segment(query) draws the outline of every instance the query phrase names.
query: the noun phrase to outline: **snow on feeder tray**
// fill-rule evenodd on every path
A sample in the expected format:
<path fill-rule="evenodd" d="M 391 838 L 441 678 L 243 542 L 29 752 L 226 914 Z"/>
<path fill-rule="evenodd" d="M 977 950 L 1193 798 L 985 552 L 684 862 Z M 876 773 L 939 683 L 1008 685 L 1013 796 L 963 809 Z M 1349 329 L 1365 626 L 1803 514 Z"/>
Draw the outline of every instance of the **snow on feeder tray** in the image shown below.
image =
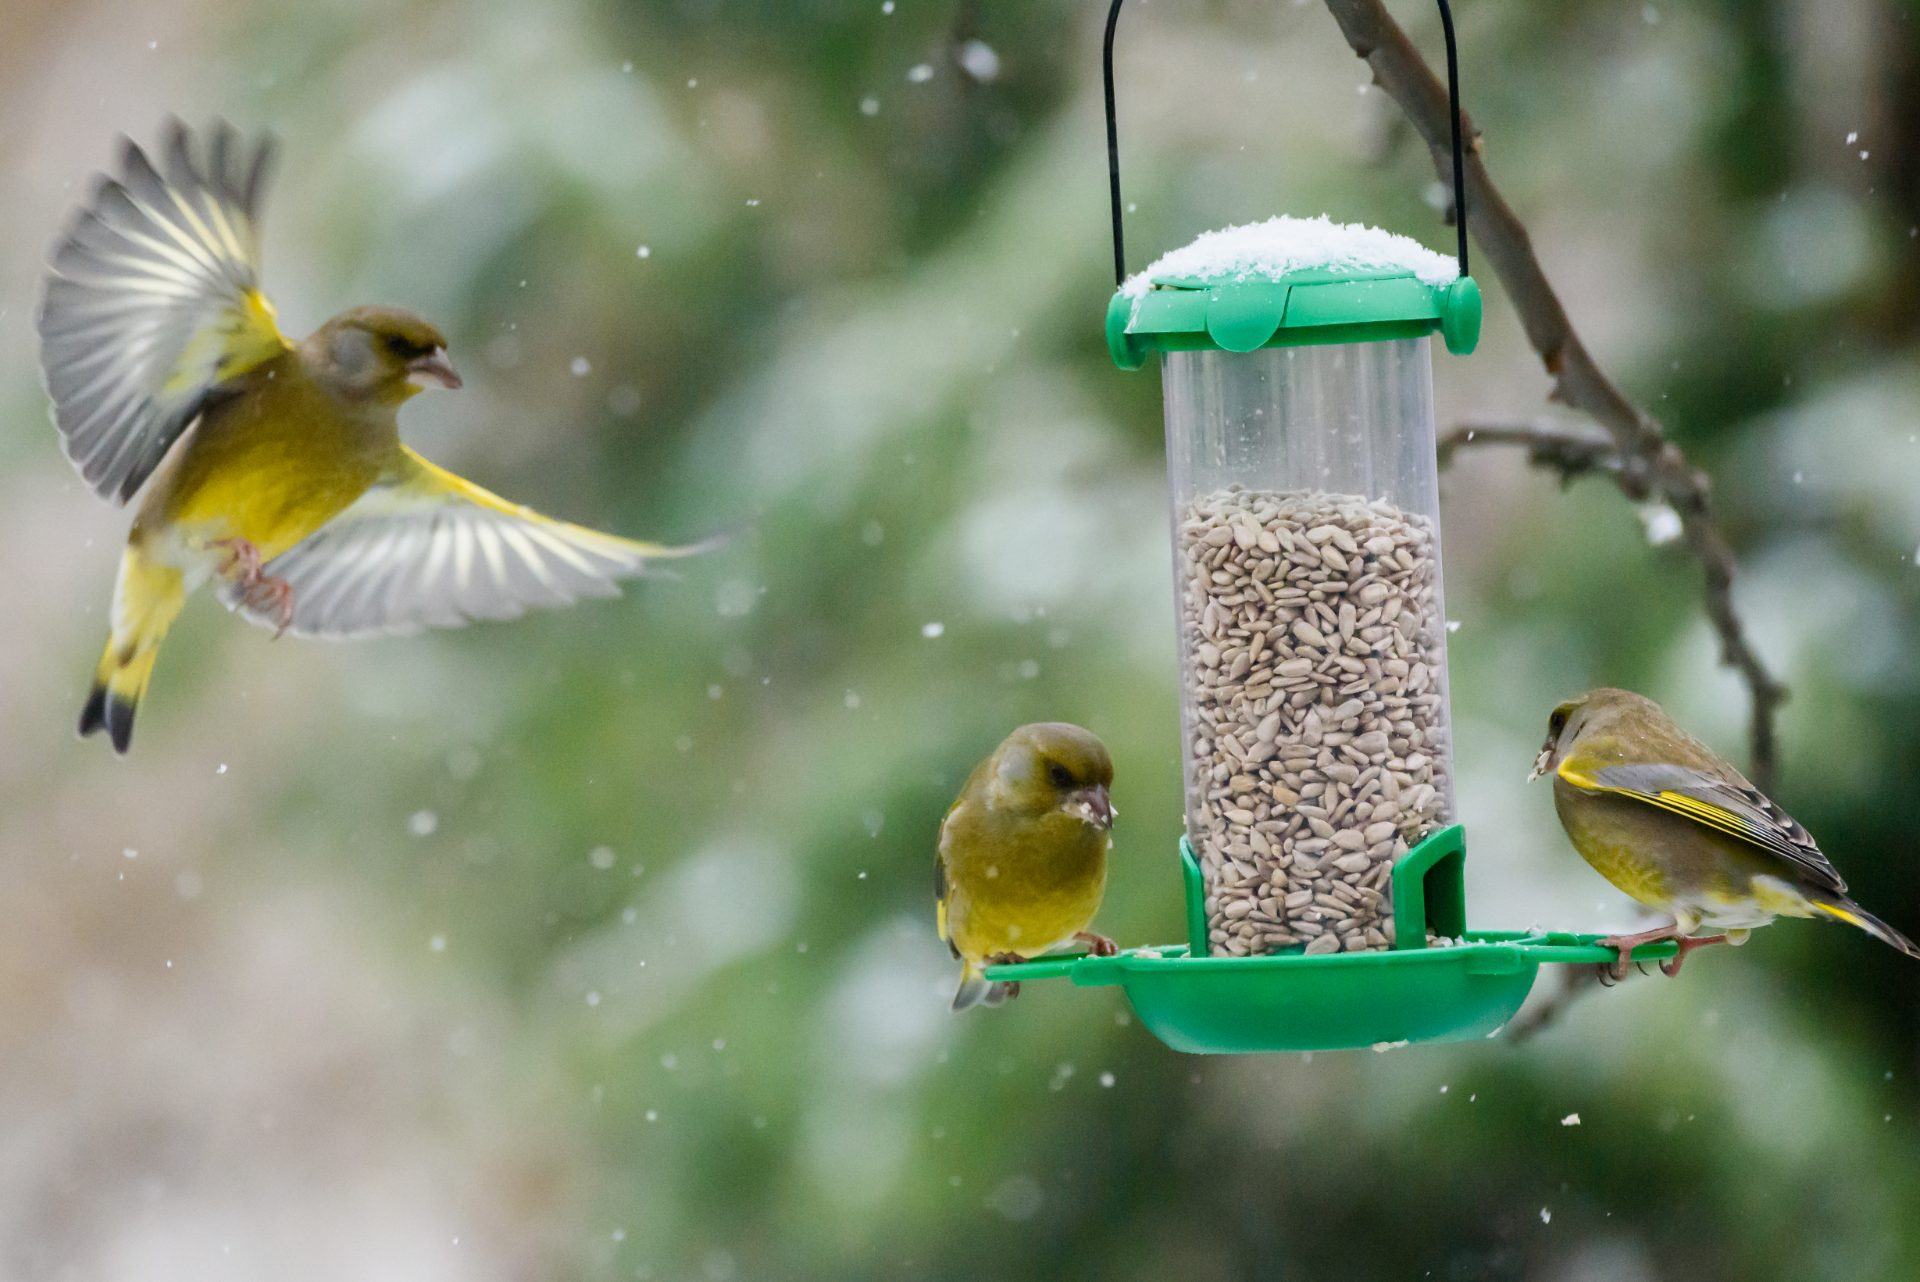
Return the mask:
<path fill-rule="evenodd" d="M 988 968 L 995 981 L 1067 977 L 1077 986 L 1121 985 L 1145 1026 L 1175 1049 L 1197 1052 L 1316 1050 L 1491 1036 L 1521 1007 L 1542 963 L 1610 963 L 1615 955 L 1592 935 L 1467 930 L 1464 909 L 1464 831 L 1454 820 L 1429 336 L 1437 331 L 1454 355 L 1473 351 L 1482 309 L 1468 266 L 1457 79 L 1451 17 L 1441 0 L 1452 98 L 1457 260 L 1372 227 L 1287 218 L 1207 234 L 1130 278 L 1125 273 L 1112 86 L 1114 0 L 1105 54 L 1117 291 L 1107 310 L 1107 340 L 1117 365 L 1131 371 L 1159 353 L 1165 402 L 1180 648 L 1187 835 L 1181 846 L 1188 943 L 1105 956 L 1051 957 Z M 1636 961 L 1671 956 L 1671 942 L 1636 950 Z"/>

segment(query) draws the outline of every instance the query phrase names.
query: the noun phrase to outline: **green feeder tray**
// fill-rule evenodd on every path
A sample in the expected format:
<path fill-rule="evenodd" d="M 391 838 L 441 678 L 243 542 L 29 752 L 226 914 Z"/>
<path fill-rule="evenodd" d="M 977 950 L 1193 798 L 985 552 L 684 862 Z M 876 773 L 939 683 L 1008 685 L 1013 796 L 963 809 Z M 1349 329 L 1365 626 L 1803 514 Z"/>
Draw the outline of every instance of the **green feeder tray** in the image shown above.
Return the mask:
<path fill-rule="evenodd" d="M 1116 956 L 1066 955 L 988 967 L 986 976 L 998 982 L 1068 978 L 1076 987 L 1120 986 L 1146 1029 L 1174 1049 L 1191 1053 L 1241 1053 L 1390 1047 L 1408 1043 L 1458 1041 L 1492 1036 L 1520 1009 L 1542 964 L 1606 964 L 1615 960 L 1614 950 L 1599 945 L 1600 934 L 1469 931 L 1464 923 L 1464 829 L 1457 825 L 1434 832 L 1395 865 L 1392 877 L 1396 945 L 1389 950 L 1307 956 L 1300 951 L 1247 957 L 1208 956 L 1203 876 L 1189 845 L 1181 840 L 1189 944 L 1128 950 Z M 1678 950 L 1671 940 L 1637 947 L 1634 961 L 1664 960 Z M 1450 942 L 1430 946 L 1429 932 Z"/>

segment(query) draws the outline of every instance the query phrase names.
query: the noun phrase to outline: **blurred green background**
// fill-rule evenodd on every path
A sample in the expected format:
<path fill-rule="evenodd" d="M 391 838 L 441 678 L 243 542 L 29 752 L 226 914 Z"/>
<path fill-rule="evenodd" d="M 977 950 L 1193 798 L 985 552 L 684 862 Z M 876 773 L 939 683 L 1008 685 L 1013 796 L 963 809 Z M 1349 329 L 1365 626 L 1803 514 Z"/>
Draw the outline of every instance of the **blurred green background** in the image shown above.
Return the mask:
<path fill-rule="evenodd" d="M 266 4 L 188 0 L 6 0 L 0 59 L 0 545 L 8 596 L 0 636 L 0 1275 L 21 1279 L 1432 1279 L 1899 1278 L 1920 1276 L 1920 969 L 1858 933 L 1798 923 L 1581 1002 L 1526 1042 L 1225 1061 L 1176 1056 L 1134 1026 L 1116 992 L 1036 985 L 1014 1007 L 957 1018 L 928 900 L 935 826 L 969 766 L 1021 720 L 1080 720 L 1113 746 L 1123 816 L 1103 928 L 1129 944 L 1177 940 L 1178 743 L 1157 377 L 1112 369 L 1099 324 L 1110 287 L 1095 2 L 747 0 Z M 1759 648 L 1792 684 L 1779 791 L 1878 914 L 1920 931 L 1911 801 L 1920 787 L 1920 17 L 1892 0 L 1461 0 L 1463 83 L 1492 165 L 1595 352 L 1713 473 Z M 278 642 L 196 600 L 169 645 L 130 761 L 72 737 L 127 518 L 89 496 L 61 459 L 36 380 L 31 315 L 41 255 L 120 130 L 150 140 L 167 112 L 273 129 L 285 144 L 266 219 L 267 285 L 290 332 L 363 301 L 414 306 L 448 329 L 468 390 L 415 403 L 404 426 L 429 456 L 548 511 L 648 538 L 684 539 L 751 522 L 743 541 L 614 601 L 457 634 L 349 645 Z M 1561 490 L 1511 455 L 1467 453 L 1444 482 L 1455 707 L 1472 919 L 1484 926 L 1620 927 L 1634 911 L 1571 855 L 1526 770 L 1554 700 L 1603 681 L 1645 689 L 1738 759 L 1746 706 L 1699 615 L 1696 570 L 1600 481 Z M 1315 3 L 1133 0 L 1118 60 L 1134 264 L 1225 222 L 1321 210 L 1450 244 L 1426 155 Z M 1480 354 L 1436 361 L 1441 420 L 1534 418 L 1548 386 L 1492 279 Z M 1438 50 L 1437 19 L 1412 0 L 1395 6 L 1425 49 Z"/>

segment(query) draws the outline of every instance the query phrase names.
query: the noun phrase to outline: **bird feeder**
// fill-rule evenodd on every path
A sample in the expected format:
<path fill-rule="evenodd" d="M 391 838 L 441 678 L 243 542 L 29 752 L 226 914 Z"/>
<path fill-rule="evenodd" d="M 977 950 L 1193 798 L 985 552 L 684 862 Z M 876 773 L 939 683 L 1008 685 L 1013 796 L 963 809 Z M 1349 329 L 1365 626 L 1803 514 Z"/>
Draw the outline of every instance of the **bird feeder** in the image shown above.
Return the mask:
<path fill-rule="evenodd" d="M 1457 65 L 1450 8 L 1440 0 L 1449 78 L 1457 258 L 1371 228 L 1289 218 L 1209 235 L 1131 278 L 1126 274 L 1111 55 L 1121 0 L 1112 2 L 1104 53 L 1116 291 L 1106 314 L 1107 345 L 1122 370 L 1159 358 L 1165 407 L 1180 653 L 1187 835 L 1179 848 L 1188 941 L 1108 956 L 1052 957 L 988 968 L 991 980 L 1070 979 L 1076 986 L 1122 986 L 1145 1026 L 1173 1048 L 1198 1053 L 1334 1049 L 1492 1036 L 1522 1005 L 1542 963 L 1611 963 L 1616 955 L 1593 935 L 1469 930 L 1464 914 L 1464 831 L 1454 813 L 1430 345 L 1435 334 L 1455 356 L 1473 351 L 1482 311 L 1468 259 Z M 1636 961 L 1671 955 L 1668 942 L 1635 952 Z"/>

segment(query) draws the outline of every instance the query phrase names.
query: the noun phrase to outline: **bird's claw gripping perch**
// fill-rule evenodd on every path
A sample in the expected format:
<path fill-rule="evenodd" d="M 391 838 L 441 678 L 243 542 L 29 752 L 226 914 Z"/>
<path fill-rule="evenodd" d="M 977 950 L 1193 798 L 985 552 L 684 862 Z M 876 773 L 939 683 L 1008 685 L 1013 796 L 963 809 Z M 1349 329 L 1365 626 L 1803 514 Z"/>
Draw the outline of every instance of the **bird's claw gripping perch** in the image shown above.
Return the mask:
<path fill-rule="evenodd" d="M 1643 944 L 1671 940 L 1675 942 L 1678 950 L 1674 956 L 1658 963 L 1663 974 L 1671 978 L 1678 975 L 1689 952 L 1701 947 L 1729 942 L 1725 934 L 1692 938 L 1681 933 L 1678 924 L 1637 933 L 1604 937 L 1598 942 L 1601 947 L 1614 949 L 1617 954 L 1615 960 L 1600 966 L 1603 979 L 1611 984 L 1625 980 L 1633 950 Z"/>
<path fill-rule="evenodd" d="M 248 539 L 234 538 L 215 541 L 213 545 L 227 552 L 218 572 L 223 576 L 234 579 L 241 589 L 241 601 L 249 609 L 263 614 L 272 613 L 277 617 L 276 640 L 286 633 L 294 618 L 294 594 L 292 586 L 286 579 L 264 573 L 262 557 L 257 547 Z"/>
<path fill-rule="evenodd" d="M 1098 957 L 1109 957 L 1118 955 L 1119 947 L 1113 939 L 1091 932 L 1081 931 L 1075 933 L 1074 940 L 1088 945 L 1089 954 Z"/>
<path fill-rule="evenodd" d="M 1028 960 L 1018 954 L 1009 952 L 989 956 L 986 960 L 987 965 L 1017 964 Z M 1003 981 L 1005 999 L 1010 1000 L 1019 996 L 1021 985 L 1019 980 Z"/>
<path fill-rule="evenodd" d="M 1711 945 L 1728 942 L 1727 936 L 1723 934 L 1703 937 L 1677 937 L 1678 950 L 1674 956 L 1659 963 L 1662 973 L 1669 977 L 1677 976 L 1687 955 L 1694 949 Z"/>

